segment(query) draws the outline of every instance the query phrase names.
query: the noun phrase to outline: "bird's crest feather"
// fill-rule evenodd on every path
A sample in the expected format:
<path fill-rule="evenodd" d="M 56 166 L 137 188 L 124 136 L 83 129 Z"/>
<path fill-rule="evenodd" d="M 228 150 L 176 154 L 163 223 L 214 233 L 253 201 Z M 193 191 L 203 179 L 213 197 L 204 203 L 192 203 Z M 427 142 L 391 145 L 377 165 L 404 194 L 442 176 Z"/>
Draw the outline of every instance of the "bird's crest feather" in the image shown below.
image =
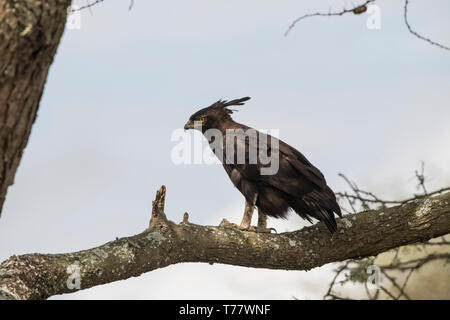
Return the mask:
<path fill-rule="evenodd" d="M 245 101 L 251 100 L 250 99 L 250 97 L 243 97 L 243 98 L 231 100 L 232 101 L 222 100 L 218 100 L 213 106 L 218 108 L 222 108 L 228 112 L 230 114 L 234 112 L 232 111 L 238 111 L 236 110 L 227 108 L 228 106 L 239 105 L 244 105 Z"/>

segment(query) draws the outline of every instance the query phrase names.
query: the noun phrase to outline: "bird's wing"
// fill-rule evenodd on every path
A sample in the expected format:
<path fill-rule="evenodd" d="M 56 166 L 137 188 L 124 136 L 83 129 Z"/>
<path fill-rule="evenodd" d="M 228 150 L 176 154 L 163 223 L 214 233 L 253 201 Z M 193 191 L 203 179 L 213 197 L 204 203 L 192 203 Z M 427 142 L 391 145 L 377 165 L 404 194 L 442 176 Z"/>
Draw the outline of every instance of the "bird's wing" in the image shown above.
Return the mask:
<path fill-rule="evenodd" d="M 341 217 L 341 212 L 333 192 L 327 185 L 323 174 L 304 157 L 298 150 L 275 138 L 261 133 L 257 144 L 250 143 L 250 139 L 236 139 L 234 151 L 235 155 L 234 159 L 225 151 L 228 162 L 224 166 L 234 185 L 246 196 L 258 190 L 260 185 L 267 185 L 284 193 L 294 199 L 288 203 L 295 211 L 303 217 L 311 216 L 324 222 L 331 231 L 336 231 L 336 224 L 333 211 Z M 263 153 L 270 156 L 271 161 L 278 161 L 277 170 L 271 175 L 262 174 L 262 168 L 274 165 L 272 162 L 266 165 L 260 162 L 252 164 L 249 157 L 256 152 L 258 154 Z M 236 155 L 242 148 L 245 152 L 245 163 L 238 163 Z"/>
<path fill-rule="evenodd" d="M 263 133 L 259 132 L 258 144 L 250 143 L 250 139 L 236 139 L 234 159 L 230 159 L 230 155 L 226 154 L 229 161 L 244 177 L 259 183 L 266 183 L 292 196 L 297 197 L 307 194 L 315 190 L 321 190 L 327 187 L 325 179 L 322 173 L 315 167 L 298 151 L 282 141 Z M 261 163 L 258 156 L 258 161 L 255 165 L 250 163 L 250 155 L 255 154 L 255 150 L 258 154 L 270 155 L 272 162 L 266 165 Z M 262 174 L 262 168 L 267 168 L 274 164 L 273 161 L 278 161 L 278 169 L 275 174 L 269 175 Z M 238 163 L 236 155 L 245 145 L 245 163 Z"/>

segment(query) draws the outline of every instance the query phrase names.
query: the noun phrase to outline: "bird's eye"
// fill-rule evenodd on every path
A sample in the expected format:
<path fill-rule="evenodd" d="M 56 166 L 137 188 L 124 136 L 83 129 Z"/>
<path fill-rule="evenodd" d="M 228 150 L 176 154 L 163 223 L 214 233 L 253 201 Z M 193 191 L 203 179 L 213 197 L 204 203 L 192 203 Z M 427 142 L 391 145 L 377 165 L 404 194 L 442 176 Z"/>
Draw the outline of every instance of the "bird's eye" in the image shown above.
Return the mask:
<path fill-rule="evenodd" d="M 206 121 L 206 118 L 204 117 L 200 117 L 199 120 L 202 124 L 203 123 Z"/>

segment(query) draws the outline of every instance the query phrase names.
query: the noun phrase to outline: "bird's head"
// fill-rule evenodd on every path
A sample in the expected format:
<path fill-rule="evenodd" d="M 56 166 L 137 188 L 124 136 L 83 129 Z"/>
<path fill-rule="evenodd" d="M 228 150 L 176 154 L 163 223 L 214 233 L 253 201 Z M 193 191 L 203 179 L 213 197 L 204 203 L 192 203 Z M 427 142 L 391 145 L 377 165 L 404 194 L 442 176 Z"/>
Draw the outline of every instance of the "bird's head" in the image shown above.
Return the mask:
<path fill-rule="evenodd" d="M 216 102 L 210 106 L 202 109 L 191 115 L 188 121 L 184 127 L 185 130 L 194 129 L 199 130 L 203 132 L 208 129 L 215 128 L 220 128 L 221 124 L 231 119 L 230 114 L 232 114 L 234 110 L 226 108 L 233 105 L 243 105 L 245 101 L 249 100 L 251 97 L 244 97 L 244 98 L 232 100 L 233 101 L 224 101 L 220 100 Z"/>

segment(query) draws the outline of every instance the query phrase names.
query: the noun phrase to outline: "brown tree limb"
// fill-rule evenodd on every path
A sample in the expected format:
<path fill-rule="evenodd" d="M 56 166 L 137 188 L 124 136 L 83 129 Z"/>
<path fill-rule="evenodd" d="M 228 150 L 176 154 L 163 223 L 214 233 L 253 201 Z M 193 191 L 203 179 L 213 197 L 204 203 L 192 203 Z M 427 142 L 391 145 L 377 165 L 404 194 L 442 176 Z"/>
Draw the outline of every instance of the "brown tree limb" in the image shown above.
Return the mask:
<path fill-rule="evenodd" d="M 293 232 L 277 234 L 261 234 L 222 227 L 202 226 L 188 222 L 186 213 L 180 225 L 166 219 L 164 211 L 165 191 L 164 185 L 158 192 L 152 207 L 152 216 L 149 227 L 143 232 L 134 236 L 121 238 L 92 249 L 63 254 L 29 254 L 11 257 L 0 265 L 0 297 L 4 299 L 44 299 L 57 294 L 67 293 L 131 277 L 176 263 L 189 262 L 220 263 L 248 267 L 293 270 L 307 270 L 332 262 L 375 255 L 398 246 L 423 241 L 450 233 L 450 193 L 430 198 L 415 201 L 394 207 L 368 211 L 345 216 L 338 220 L 338 232 L 331 235 L 322 223 Z M 74 286 L 74 271 L 78 269 L 78 287 Z"/>
<path fill-rule="evenodd" d="M 42 95 L 48 72 L 65 26 L 67 9 L 71 2 L 70 0 L 53 0 L 39 1 L 35 0 L 21 1 L 14 1 L 0 0 L 0 213 L 6 196 L 7 188 L 12 184 L 38 110 L 39 102 Z"/>

